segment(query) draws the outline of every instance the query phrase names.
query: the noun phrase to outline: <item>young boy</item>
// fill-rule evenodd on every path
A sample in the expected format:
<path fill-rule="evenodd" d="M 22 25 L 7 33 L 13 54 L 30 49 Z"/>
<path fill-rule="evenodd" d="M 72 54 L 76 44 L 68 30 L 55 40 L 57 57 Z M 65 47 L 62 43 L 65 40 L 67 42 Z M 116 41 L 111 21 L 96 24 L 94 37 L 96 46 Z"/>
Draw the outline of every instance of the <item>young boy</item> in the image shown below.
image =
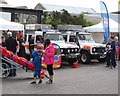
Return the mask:
<path fill-rule="evenodd" d="M 42 69 L 41 62 L 41 56 L 39 56 L 38 51 L 33 51 L 32 54 L 33 59 L 32 63 L 34 64 L 34 81 L 31 82 L 31 84 L 36 84 L 36 81 L 38 75 L 39 80 L 38 84 L 42 83 L 41 76 L 40 75 L 41 67 Z"/>

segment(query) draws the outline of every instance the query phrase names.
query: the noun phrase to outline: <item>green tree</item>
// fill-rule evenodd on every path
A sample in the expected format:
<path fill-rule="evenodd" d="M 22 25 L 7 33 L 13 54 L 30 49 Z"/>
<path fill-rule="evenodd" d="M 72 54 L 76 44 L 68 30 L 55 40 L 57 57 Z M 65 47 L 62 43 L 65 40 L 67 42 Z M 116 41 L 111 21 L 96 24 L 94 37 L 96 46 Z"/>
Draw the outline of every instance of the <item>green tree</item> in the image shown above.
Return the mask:
<path fill-rule="evenodd" d="M 67 12 L 69 11 L 67 11 L 63 9 L 63 10 L 60 11 L 62 12 L 54 11 L 50 13 L 52 14 L 48 14 L 48 12 L 44 12 L 44 18 L 42 19 L 42 23 L 45 24 L 51 24 L 54 28 L 58 28 L 56 27 L 60 24 L 64 25 L 65 24 L 80 25 L 82 25 L 84 27 L 92 25 L 92 23 L 87 21 L 88 20 L 84 19 L 84 13 L 79 14 L 78 16 L 74 15 L 72 15 L 69 13 Z"/>
<path fill-rule="evenodd" d="M 50 24 L 55 28 L 57 28 L 58 25 L 61 24 L 61 13 L 57 11 L 53 11 L 51 15 L 52 15 L 52 19 Z"/>
<path fill-rule="evenodd" d="M 63 9 L 64 10 L 60 10 L 62 11 L 61 16 L 62 25 L 63 24 L 73 24 L 73 18 L 70 13 L 67 12 L 69 11 L 67 11 Z"/>
<path fill-rule="evenodd" d="M 49 12 L 44 12 L 44 15 L 43 13 L 44 18 L 42 20 L 42 24 L 50 24 L 51 23 L 51 19 L 52 19 L 50 14 L 47 13 Z"/>

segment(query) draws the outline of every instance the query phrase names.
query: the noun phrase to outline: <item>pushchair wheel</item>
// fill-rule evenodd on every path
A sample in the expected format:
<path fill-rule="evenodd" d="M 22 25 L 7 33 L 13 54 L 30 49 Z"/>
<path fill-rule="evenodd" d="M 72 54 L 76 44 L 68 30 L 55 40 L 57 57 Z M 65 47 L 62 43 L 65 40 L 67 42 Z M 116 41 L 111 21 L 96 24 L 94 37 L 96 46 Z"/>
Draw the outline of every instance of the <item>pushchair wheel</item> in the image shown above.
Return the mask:
<path fill-rule="evenodd" d="M 11 71 L 10 66 L 6 63 L 2 63 L 2 78 L 4 78 L 8 77 Z"/>

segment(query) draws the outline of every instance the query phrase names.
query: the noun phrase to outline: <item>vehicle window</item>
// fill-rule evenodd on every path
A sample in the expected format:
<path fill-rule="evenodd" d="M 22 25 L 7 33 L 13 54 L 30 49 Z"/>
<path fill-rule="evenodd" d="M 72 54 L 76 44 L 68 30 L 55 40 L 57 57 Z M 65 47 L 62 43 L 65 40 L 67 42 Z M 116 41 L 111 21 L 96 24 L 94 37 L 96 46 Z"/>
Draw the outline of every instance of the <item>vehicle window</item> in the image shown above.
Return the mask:
<path fill-rule="evenodd" d="M 29 42 L 32 36 L 33 35 L 28 35 L 28 42 Z"/>
<path fill-rule="evenodd" d="M 63 35 L 63 39 L 64 39 L 66 43 L 67 41 L 67 35 Z"/>
<path fill-rule="evenodd" d="M 43 43 L 44 41 L 42 36 L 41 35 L 37 35 L 36 38 L 36 43 Z"/>
<path fill-rule="evenodd" d="M 81 34 L 78 36 L 79 40 L 87 42 L 94 42 L 93 38 L 92 37 L 90 34 L 83 34 L 85 35 Z"/>
<path fill-rule="evenodd" d="M 61 35 L 59 35 L 59 40 L 63 40 L 63 36 Z"/>
<path fill-rule="evenodd" d="M 85 36 L 82 34 L 80 35 L 79 36 L 80 41 L 81 40 L 85 40 Z"/>
<path fill-rule="evenodd" d="M 63 38 L 61 34 L 45 34 L 44 39 L 49 38 L 51 40 L 63 40 Z"/>
<path fill-rule="evenodd" d="M 76 42 L 76 37 L 74 36 L 70 36 L 70 38 L 69 42 Z"/>
<path fill-rule="evenodd" d="M 59 55 L 60 53 L 60 47 L 58 45 L 54 44 L 55 51 L 55 55 Z"/>
<path fill-rule="evenodd" d="M 94 41 L 91 35 L 85 35 L 86 40 L 89 41 Z"/>

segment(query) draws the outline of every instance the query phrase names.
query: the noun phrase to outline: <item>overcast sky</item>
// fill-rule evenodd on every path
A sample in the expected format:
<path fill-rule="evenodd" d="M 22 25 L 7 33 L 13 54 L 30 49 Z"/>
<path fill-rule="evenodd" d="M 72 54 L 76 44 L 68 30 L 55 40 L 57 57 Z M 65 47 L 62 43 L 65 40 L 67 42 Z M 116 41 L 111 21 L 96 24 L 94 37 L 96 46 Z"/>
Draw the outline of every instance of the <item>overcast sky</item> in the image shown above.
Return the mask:
<path fill-rule="evenodd" d="M 93 8 L 95 11 L 100 12 L 100 0 L 4 0 L 10 5 L 14 5 L 21 6 L 19 5 L 26 6 L 29 8 L 34 8 L 36 4 L 37 5 L 38 3 L 47 4 L 59 5 L 68 6 L 83 7 L 89 8 Z M 106 4 L 109 12 L 117 11 L 118 9 L 118 0 L 101 0 L 104 1 Z"/>

